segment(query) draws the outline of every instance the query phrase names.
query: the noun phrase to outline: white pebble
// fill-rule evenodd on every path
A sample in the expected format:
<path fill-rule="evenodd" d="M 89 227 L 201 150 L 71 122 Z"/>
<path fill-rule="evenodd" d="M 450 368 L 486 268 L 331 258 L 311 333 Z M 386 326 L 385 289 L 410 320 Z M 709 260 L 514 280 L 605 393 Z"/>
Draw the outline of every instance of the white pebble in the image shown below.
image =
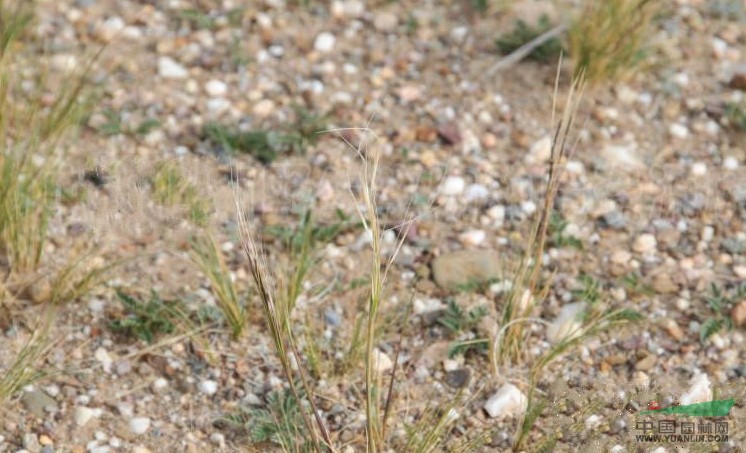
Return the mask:
<path fill-rule="evenodd" d="M 733 271 L 735 275 L 741 279 L 746 279 L 746 265 L 737 265 L 733 267 Z"/>
<path fill-rule="evenodd" d="M 161 77 L 169 79 L 183 79 L 188 77 L 189 73 L 187 69 L 182 65 L 173 59 L 169 57 L 163 56 L 158 59 L 158 72 Z"/>
<path fill-rule="evenodd" d="M 113 360 L 110 356 L 107 350 L 100 346 L 94 353 L 94 358 L 101 364 L 103 369 L 106 373 L 110 373 Z"/>
<path fill-rule="evenodd" d="M 531 165 L 548 162 L 551 157 L 552 140 L 550 136 L 547 135 L 534 142 L 531 146 L 528 153 L 525 158 L 525 163 Z"/>
<path fill-rule="evenodd" d="M 521 203 L 521 208 L 526 215 L 531 215 L 536 212 L 537 208 L 536 203 L 530 200 Z"/>
<path fill-rule="evenodd" d="M 260 101 L 253 106 L 252 110 L 253 114 L 259 117 L 266 117 L 270 115 L 275 109 L 275 105 L 273 101 L 269 99 L 265 99 Z"/>
<path fill-rule="evenodd" d="M 326 53 L 332 51 L 335 45 L 336 39 L 334 35 L 328 32 L 321 32 L 316 38 L 314 42 L 314 49 L 319 52 Z"/>
<path fill-rule="evenodd" d="M 481 230 L 469 230 L 459 235 L 459 241 L 463 244 L 469 246 L 476 246 L 485 241 L 486 235 L 485 231 Z"/>
<path fill-rule="evenodd" d="M 200 382 L 198 386 L 199 391 L 204 394 L 209 395 L 214 395 L 216 392 L 217 394 L 218 384 L 216 381 L 210 380 L 205 380 Z"/>
<path fill-rule="evenodd" d="M 413 305 L 413 310 L 415 314 L 420 315 L 426 313 L 435 312 L 446 308 L 446 306 L 441 300 L 433 298 L 429 298 L 424 300 L 418 298 L 414 300 Z"/>
<path fill-rule="evenodd" d="M 727 156 L 723 161 L 723 167 L 728 170 L 734 170 L 738 168 L 739 164 L 737 159 L 733 156 Z"/>
<path fill-rule="evenodd" d="M 481 201 L 485 199 L 489 196 L 489 190 L 484 185 L 480 184 L 470 184 L 466 189 L 464 194 L 464 198 L 467 203 L 476 202 Z"/>
<path fill-rule="evenodd" d="M 146 417 L 135 417 L 129 420 L 129 427 L 130 431 L 134 434 L 139 435 L 143 434 L 147 432 L 150 426 L 151 420 Z"/>
<path fill-rule="evenodd" d="M 168 387 L 168 381 L 163 378 L 159 378 L 154 381 L 152 385 L 153 391 L 157 392 L 161 392 L 162 391 Z"/>
<path fill-rule="evenodd" d="M 217 445 L 222 448 L 225 444 L 225 436 L 221 433 L 214 433 L 210 435 L 210 440 L 212 443 Z"/>
<path fill-rule="evenodd" d="M 527 398 L 514 384 L 505 384 L 494 394 L 487 401 L 484 406 L 485 410 L 491 418 L 503 418 L 519 416 L 525 412 L 527 405 Z"/>
<path fill-rule="evenodd" d="M 598 415 L 592 415 L 585 419 L 585 425 L 586 429 L 592 430 L 599 427 L 601 424 L 601 417 Z"/>
<path fill-rule="evenodd" d="M 725 56 L 728 50 L 728 43 L 723 40 L 719 38 L 715 37 L 712 40 L 712 45 L 713 53 L 716 58 L 721 59 Z"/>
<path fill-rule="evenodd" d="M 585 309 L 585 303 L 581 302 L 568 304 L 563 306 L 559 314 L 551 324 L 547 328 L 547 339 L 553 343 L 557 343 L 563 340 L 577 337 L 581 333 L 582 321 L 581 316 Z"/>
<path fill-rule="evenodd" d="M 691 172 L 693 176 L 702 176 L 706 174 L 707 172 L 707 166 L 705 163 L 701 162 L 696 162 L 692 164 L 691 168 Z"/>
<path fill-rule="evenodd" d="M 686 405 L 707 402 L 712 400 L 712 390 L 710 380 L 707 374 L 701 373 L 694 376 L 690 381 L 690 388 L 680 398 L 680 405 Z"/>
<path fill-rule="evenodd" d="M 701 235 L 701 240 L 705 242 L 709 242 L 713 239 L 714 235 L 714 228 L 711 226 L 704 226 Z"/>
<path fill-rule="evenodd" d="M 222 97 L 227 93 L 228 87 L 226 83 L 222 81 L 216 79 L 212 79 L 207 82 L 204 87 L 207 94 L 212 97 Z"/>
<path fill-rule="evenodd" d="M 393 368 L 393 363 L 391 359 L 383 352 L 378 349 L 377 348 L 374 352 L 373 368 L 379 372 L 385 372 Z"/>
<path fill-rule="evenodd" d="M 97 416 L 97 412 L 93 409 L 83 406 L 79 406 L 75 408 L 74 414 L 74 418 L 75 424 L 80 427 L 85 425 L 93 418 Z"/>
<path fill-rule="evenodd" d="M 657 241 L 654 235 L 650 234 L 641 234 L 635 239 L 632 249 L 636 252 L 642 254 L 651 254 L 655 252 L 657 245 Z"/>
<path fill-rule="evenodd" d="M 441 189 L 441 194 L 448 196 L 452 196 L 457 195 L 464 191 L 465 187 L 465 181 L 462 177 L 456 176 L 448 176 L 443 182 Z"/>
<path fill-rule="evenodd" d="M 689 131 L 687 127 L 681 124 L 674 123 L 669 126 L 669 132 L 673 137 L 681 139 L 686 139 L 689 135 Z"/>

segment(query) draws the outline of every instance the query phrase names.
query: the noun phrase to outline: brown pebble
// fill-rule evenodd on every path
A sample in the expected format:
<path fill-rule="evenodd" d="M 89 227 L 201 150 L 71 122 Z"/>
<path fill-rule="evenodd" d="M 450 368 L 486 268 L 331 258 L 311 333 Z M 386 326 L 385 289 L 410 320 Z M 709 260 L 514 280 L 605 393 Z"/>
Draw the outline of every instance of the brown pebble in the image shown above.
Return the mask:
<path fill-rule="evenodd" d="M 746 326 L 746 300 L 743 300 L 737 304 L 733 307 L 731 311 L 731 315 L 733 322 L 735 326 L 740 327 Z"/>

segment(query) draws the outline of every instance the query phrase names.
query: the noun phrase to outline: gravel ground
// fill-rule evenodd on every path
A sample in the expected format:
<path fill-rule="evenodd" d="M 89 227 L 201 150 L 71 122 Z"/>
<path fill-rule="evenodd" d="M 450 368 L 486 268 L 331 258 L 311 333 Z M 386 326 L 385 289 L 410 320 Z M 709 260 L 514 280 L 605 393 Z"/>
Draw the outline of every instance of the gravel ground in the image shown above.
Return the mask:
<path fill-rule="evenodd" d="M 551 133 L 549 126 L 555 65 L 526 61 L 490 76 L 488 70 L 498 59 L 493 41 L 518 18 L 535 21 L 536 11 L 565 12 L 548 2 L 481 13 L 469 1 L 311 2 L 310 6 L 287 6 L 283 0 L 206 2 L 200 1 L 66 0 L 40 3 L 36 33 L 47 40 L 54 70 L 63 73 L 82 61 L 81 50 L 108 44 L 92 74 L 98 101 L 63 170 L 63 185 L 87 193 L 79 202 L 59 207 L 53 220 L 47 255 L 66 256 L 93 234 L 103 263 L 128 258 L 116 269 L 116 278 L 62 309 L 52 333 L 58 339 L 45 364 L 57 372 L 24 391 L 0 417 L 0 451 L 271 451 L 270 444 L 251 445 L 249 434 L 216 421 L 242 407 L 261 409 L 272 391 L 283 387 L 283 378 L 256 299 L 250 298 L 250 333 L 233 342 L 226 331 L 214 329 L 195 337 L 162 336 L 159 348 L 112 332 L 108 324 L 123 311 L 113 289 L 135 287 L 185 301 L 190 309 L 216 305 L 208 283 L 188 260 L 188 238 L 198 229 L 177 209 L 157 205 L 144 181 L 160 162 L 173 162 L 211 204 L 210 222 L 240 289 L 251 288 L 245 260 L 236 238 L 234 186 L 225 174 L 237 173 L 255 225 L 295 225 L 299 208 L 311 207 L 319 224 L 332 224 L 337 209 L 354 218 L 350 189 L 357 177 L 357 155 L 334 134 L 324 134 L 303 153 L 284 154 L 267 166 L 246 155 L 233 155 L 204 137 L 203 128 L 212 121 L 248 129 L 286 130 L 298 120 L 297 106 L 325 118 L 328 129 L 370 126 L 382 155 L 379 182 L 382 221 L 389 227 L 417 214 L 389 277 L 379 364 L 393 361 L 402 331 L 398 401 L 390 426 L 395 437 L 420 416 L 427 403 L 446 404 L 463 387 L 453 438 L 479 431 L 491 432 L 485 451 L 509 451 L 517 426 L 516 412 L 527 389 L 525 368 L 505 369 L 495 376 L 484 353 L 447 358 L 448 343 L 493 334 L 501 304 L 506 267 L 519 252 L 542 199 Z M 611 307 L 636 309 L 645 321 L 592 338 L 547 369 L 539 387 L 549 403 L 528 445 L 535 445 L 549 433 L 561 433 L 556 451 L 697 451 L 697 444 L 635 444 L 637 414 L 653 398 L 664 404 L 702 400 L 701 394 L 736 398 L 729 420 L 731 440 L 707 451 L 741 451 L 746 434 L 744 405 L 746 297 L 735 290 L 746 278 L 746 134 L 728 127 L 722 113 L 727 102 L 743 102 L 746 73 L 746 16 L 719 15 L 716 6 L 739 2 L 670 1 L 653 39 L 657 46 L 651 65 L 623 82 L 608 82 L 588 92 L 579 116 L 577 149 L 567 161 L 556 209 L 566 223 L 552 238 L 543 265 L 554 284 L 535 315 L 557 325 L 564 306 L 577 301 L 584 275 L 592 277 Z M 371 255 L 365 233 L 351 225 L 323 248 L 295 314 L 299 330 L 310 325 L 328 363 L 317 382 L 321 409 L 344 452 L 365 450 L 362 367 L 339 373 L 335 362 L 346 349 L 366 290 L 358 284 L 369 268 Z M 16 321 L 4 327 L 0 365 L 6 365 L 28 338 L 39 305 L 21 300 Z M 485 306 L 487 315 L 473 330 L 453 335 L 436 321 L 451 300 L 466 310 Z M 119 112 L 123 130 L 132 131 L 149 118 L 160 124 L 147 133 L 104 134 L 108 112 Z M 539 326 L 526 349 L 531 358 L 548 349 L 551 333 Z M 700 329 L 711 319 L 731 319 L 734 325 L 700 342 Z M 708 303 L 714 283 L 733 305 L 716 313 Z M 80 176 L 97 165 L 108 178 L 97 186 Z M 469 291 L 454 289 L 474 278 L 499 282 Z M 498 390 L 520 401 L 483 407 Z M 366 137 L 358 130 L 337 134 L 354 143 Z M 386 253 L 392 253 L 396 232 L 386 234 Z M 280 242 L 267 236 L 269 252 L 279 250 Z"/>

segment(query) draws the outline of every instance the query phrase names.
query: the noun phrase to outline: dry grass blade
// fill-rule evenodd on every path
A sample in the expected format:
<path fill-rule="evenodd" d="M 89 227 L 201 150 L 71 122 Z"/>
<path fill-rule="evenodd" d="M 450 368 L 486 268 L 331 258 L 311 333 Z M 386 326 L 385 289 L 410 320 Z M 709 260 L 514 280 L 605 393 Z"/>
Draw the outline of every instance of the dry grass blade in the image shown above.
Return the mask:
<path fill-rule="evenodd" d="M 294 374 L 291 364 L 289 352 L 293 354 L 298 365 L 298 374 L 311 408 L 318 432 L 315 430 L 306 410 L 300 409 L 308 432 L 311 436 L 316 451 L 322 451 L 322 444 L 334 452 L 330 435 L 326 426 L 317 409 L 314 399 L 314 394 L 308 382 L 296 344 L 290 324 L 290 311 L 288 307 L 287 293 L 282 291 L 270 271 L 266 256 L 262 248 L 256 241 L 247 224 L 241 201 L 240 193 L 236 189 L 235 196 L 240 237 L 242 245 L 248 258 L 251 274 L 260 297 L 264 315 L 286 378 L 291 391 L 299 406 L 302 407 L 299 389 L 295 383 Z M 279 306 L 285 307 L 280 310 Z"/>
<path fill-rule="evenodd" d="M 192 238 L 190 257 L 192 261 L 208 279 L 217 299 L 218 306 L 230 327 L 233 338 L 237 339 L 244 331 L 246 324 L 246 313 L 239 300 L 236 289 L 221 253 L 212 235 L 206 235 Z"/>
<path fill-rule="evenodd" d="M 42 314 L 38 323 L 35 327 L 31 336 L 19 354 L 18 354 L 0 379 L 0 407 L 4 405 L 12 396 L 22 388 L 43 377 L 45 373 L 36 367 L 52 346 L 52 342 L 48 336 L 56 317 L 56 308 L 49 304 Z"/>

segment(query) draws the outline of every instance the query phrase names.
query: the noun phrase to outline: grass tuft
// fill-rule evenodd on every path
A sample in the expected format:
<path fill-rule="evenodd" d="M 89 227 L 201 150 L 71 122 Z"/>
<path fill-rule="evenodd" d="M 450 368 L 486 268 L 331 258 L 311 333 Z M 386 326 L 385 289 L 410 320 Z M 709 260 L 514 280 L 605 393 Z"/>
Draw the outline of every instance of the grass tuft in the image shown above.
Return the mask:
<path fill-rule="evenodd" d="M 216 297 L 218 306 L 229 326 L 234 339 L 239 338 L 244 331 L 247 323 L 246 311 L 239 299 L 238 293 L 222 255 L 212 235 L 195 236 L 190 242 L 191 246 L 190 257 L 192 261 L 208 279 Z"/>
<path fill-rule="evenodd" d="M 155 174 L 151 180 L 153 189 L 153 196 L 156 202 L 166 206 L 177 206 L 184 209 L 186 218 L 199 227 L 205 227 L 209 221 L 210 211 L 210 206 L 208 201 L 199 196 L 197 188 L 184 177 L 178 167 L 169 163 L 161 163 L 158 167 Z"/>
<path fill-rule="evenodd" d="M 569 53 L 574 60 L 576 78 L 583 74 L 589 82 L 593 84 L 625 76 L 635 67 L 642 63 L 648 52 L 652 22 L 659 0 L 585 0 L 579 16 L 569 30 Z"/>

